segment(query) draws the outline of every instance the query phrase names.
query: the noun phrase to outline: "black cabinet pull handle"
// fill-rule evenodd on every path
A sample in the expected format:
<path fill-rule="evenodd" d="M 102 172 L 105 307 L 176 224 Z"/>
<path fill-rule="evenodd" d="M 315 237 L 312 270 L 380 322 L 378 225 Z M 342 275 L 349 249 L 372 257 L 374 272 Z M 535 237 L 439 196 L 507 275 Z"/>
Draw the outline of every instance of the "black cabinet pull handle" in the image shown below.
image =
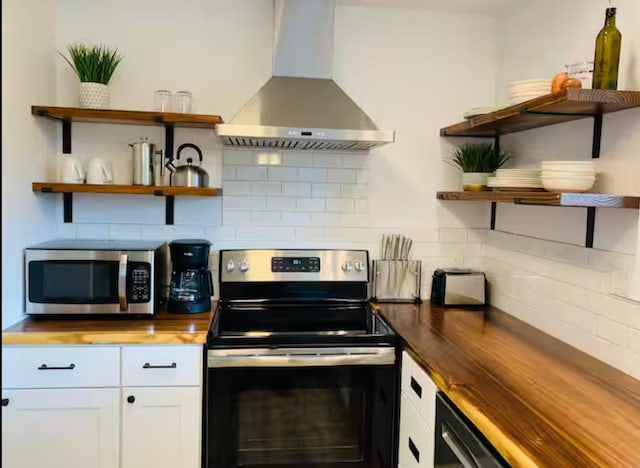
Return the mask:
<path fill-rule="evenodd" d="M 151 365 L 151 364 L 147 362 L 141 367 L 144 369 L 160 369 L 177 368 L 177 364 L 174 362 L 169 365 Z"/>
<path fill-rule="evenodd" d="M 411 438 L 409 437 L 408 441 L 408 445 L 411 452 L 414 457 L 419 464 L 420 461 L 420 453 L 418 449 L 415 445 Z"/>
<path fill-rule="evenodd" d="M 418 383 L 412 376 L 411 378 L 410 385 L 413 390 L 417 395 L 420 399 L 422 396 L 422 387 Z"/>
<path fill-rule="evenodd" d="M 2 406 L 5 407 L 9 405 L 9 399 L 7 398 L 2 398 Z"/>
<path fill-rule="evenodd" d="M 43 364 L 37 368 L 39 369 L 37 370 L 72 370 L 76 367 L 74 363 L 72 363 L 68 366 L 48 366 L 47 364 Z"/>
<path fill-rule="evenodd" d="M 135 402 L 135 397 L 132 395 L 127 397 L 127 402 L 131 404 Z"/>

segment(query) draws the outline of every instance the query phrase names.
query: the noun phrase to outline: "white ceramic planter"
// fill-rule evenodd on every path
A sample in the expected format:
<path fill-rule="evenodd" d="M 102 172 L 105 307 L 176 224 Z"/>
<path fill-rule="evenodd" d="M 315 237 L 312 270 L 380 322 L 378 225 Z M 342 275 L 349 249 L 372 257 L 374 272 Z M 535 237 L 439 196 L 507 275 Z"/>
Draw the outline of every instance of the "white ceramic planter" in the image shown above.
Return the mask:
<path fill-rule="evenodd" d="M 463 190 L 468 191 L 482 191 L 487 190 L 488 177 L 492 175 L 492 173 L 463 173 L 462 178 L 463 186 Z"/>
<path fill-rule="evenodd" d="M 81 108 L 106 109 L 110 108 L 110 94 L 109 87 L 106 85 L 101 83 L 85 82 L 80 82 L 80 91 L 79 95 Z"/>

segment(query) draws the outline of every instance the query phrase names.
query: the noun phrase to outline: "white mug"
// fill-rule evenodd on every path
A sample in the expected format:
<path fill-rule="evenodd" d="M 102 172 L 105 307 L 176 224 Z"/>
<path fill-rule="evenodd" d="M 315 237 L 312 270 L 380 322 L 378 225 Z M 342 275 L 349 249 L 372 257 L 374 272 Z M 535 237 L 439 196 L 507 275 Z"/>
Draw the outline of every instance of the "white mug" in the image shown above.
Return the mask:
<path fill-rule="evenodd" d="M 112 170 L 110 164 L 106 161 L 100 158 L 92 158 L 89 162 L 87 173 L 87 184 L 113 184 L 113 175 Z"/>
<path fill-rule="evenodd" d="M 84 183 L 84 177 L 85 175 L 80 162 L 77 158 L 69 156 L 65 158 L 62 167 L 61 174 L 61 178 L 63 183 Z"/>

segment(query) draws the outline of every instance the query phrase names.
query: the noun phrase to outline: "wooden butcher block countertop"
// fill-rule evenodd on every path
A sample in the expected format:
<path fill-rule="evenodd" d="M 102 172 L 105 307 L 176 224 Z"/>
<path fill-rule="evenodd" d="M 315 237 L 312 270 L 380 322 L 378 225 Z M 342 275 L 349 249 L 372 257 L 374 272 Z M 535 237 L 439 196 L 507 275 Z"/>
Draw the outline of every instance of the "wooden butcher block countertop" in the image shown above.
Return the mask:
<path fill-rule="evenodd" d="M 424 368 L 438 386 L 479 429 L 512 466 L 575 467 L 640 467 L 640 381 L 621 372 L 499 310 L 491 308 L 484 311 L 439 308 L 426 303 L 419 306 L 410 305 L 378 304 L 379 312 L 404 340 L 409 352 Z"/>
<path fill-rule="evenodd" d="M 206 342 L 208 329 L 213 313 L 207 312 L 196 314 L 176 314 L 162 311 L 153 318 L 116 318 L 101 319 L 83 318 L 59 318 L 53 319 L 44 317 L 26 318 L 2 332 L 2 345 L 88 344 L 201 344 Z"/>

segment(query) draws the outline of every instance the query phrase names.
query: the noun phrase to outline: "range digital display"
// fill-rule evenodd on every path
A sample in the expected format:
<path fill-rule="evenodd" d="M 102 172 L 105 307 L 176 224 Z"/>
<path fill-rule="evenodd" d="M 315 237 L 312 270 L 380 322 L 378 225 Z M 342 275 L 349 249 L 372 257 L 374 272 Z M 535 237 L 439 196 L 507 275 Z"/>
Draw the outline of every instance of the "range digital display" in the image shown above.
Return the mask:
<path fill-rule="evenodd" d="M 320 272 L 320 257 L 273 257 L 271 260 L 271 272 Z"/>

